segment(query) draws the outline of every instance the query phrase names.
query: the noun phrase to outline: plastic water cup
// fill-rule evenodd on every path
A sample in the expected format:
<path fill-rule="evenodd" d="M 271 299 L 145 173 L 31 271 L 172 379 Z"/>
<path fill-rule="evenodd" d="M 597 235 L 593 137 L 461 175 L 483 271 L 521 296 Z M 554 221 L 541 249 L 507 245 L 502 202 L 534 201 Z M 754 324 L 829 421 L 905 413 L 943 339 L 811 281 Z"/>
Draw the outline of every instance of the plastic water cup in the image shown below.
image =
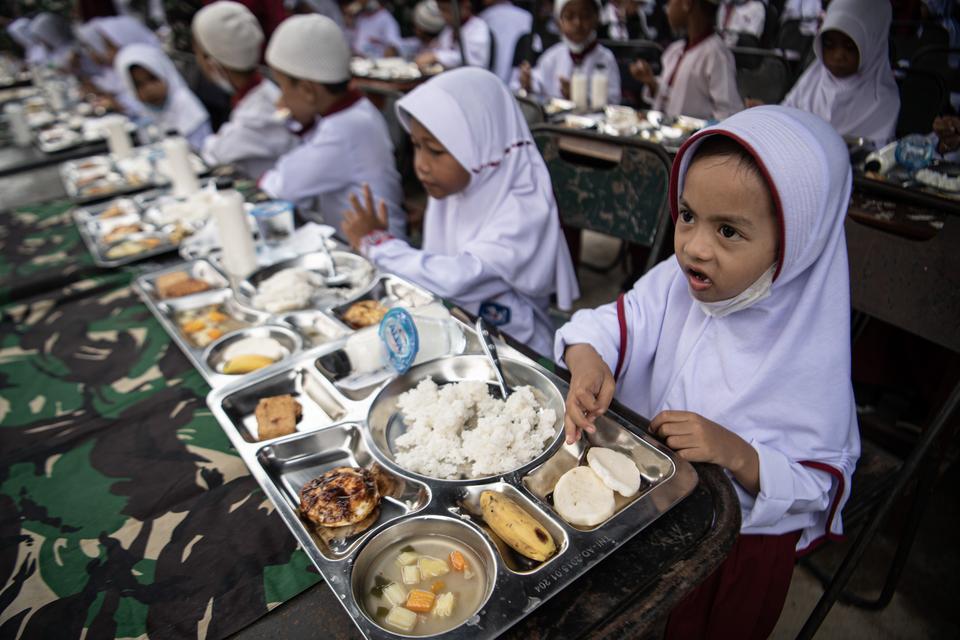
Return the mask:
<path fill-rule="evenodd" d="M 267 247 L 275 247 L 287 241 L 293 233 L 294 227 L 293 203 L 288 201 L 276 200 L 257 205 L 252 212 L 255 219 L 262 244 Z"/>

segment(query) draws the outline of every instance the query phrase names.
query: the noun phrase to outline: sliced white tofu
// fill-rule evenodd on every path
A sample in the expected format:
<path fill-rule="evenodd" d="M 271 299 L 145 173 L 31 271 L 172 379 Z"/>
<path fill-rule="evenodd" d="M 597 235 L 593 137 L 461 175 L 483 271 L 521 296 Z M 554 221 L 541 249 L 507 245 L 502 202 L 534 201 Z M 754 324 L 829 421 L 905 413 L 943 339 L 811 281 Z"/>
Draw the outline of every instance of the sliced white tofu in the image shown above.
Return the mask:
<path fill-rule="evenodd" d="M 626 497 L 631 497 L 639 491 L 641 484 L 641 478 L 639 470 L 631 458 L 618 451 L 609 448 L 593 447 L 588 450 L 587 455 L 588 464 L 606 486 Z"/>

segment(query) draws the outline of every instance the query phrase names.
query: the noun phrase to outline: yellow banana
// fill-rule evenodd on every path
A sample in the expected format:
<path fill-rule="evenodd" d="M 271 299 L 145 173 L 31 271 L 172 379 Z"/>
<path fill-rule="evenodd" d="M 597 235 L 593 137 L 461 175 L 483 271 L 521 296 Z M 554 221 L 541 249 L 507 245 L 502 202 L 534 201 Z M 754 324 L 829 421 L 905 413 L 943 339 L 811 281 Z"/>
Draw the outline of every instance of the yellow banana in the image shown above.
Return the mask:
<path fill-rule="evenodd" d="M 223 373 L 229 375 L 238 375 L 248 373 L 267 366 L 274 363 L 274 359 L 265 356 L 252 354 L 250 355 L 241 355 L 234 358 L 225 363 L 223 367 Z"/>
<path fill-rule="evenodd" d="M 556 553 L 556 545 L 550 533 L 534 518 L 512 499 L 501 493 L 487 490 L 481 494 L 480 501 L 484 519 L 494 532 L 508 545 L 522 555 L 533 560 L 544 561 Z"/>

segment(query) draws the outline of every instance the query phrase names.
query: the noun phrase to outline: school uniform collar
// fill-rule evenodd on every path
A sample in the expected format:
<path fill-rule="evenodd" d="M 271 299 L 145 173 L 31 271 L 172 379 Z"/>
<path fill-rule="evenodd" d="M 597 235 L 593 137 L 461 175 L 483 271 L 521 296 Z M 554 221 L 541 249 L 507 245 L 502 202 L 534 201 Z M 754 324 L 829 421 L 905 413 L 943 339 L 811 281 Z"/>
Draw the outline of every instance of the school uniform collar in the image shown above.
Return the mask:
<path fill-rule="evenodd" d="M 236 108 L 241 101 L 254 89 L 262 83 L 263 78 L 257 70 L 250 77 L 248 81 L 231 96 L 231 108 Z"/>
<path fill-rule="evenodd" d="M 598 44 L 598 39 L 595 38 L 592 42 L 579 53 L 575 53 L 568 48 L 568 52 L 575 67 L 582 64 L 587 56 L 597 48 Z"/>
<path fill-rule="evenodd" d="M 350 89 L 325 112 L 320 115 L 325 118 L 347 109 L 351 107 L 361 99 L 363 98 L 363 94 L 354 89 Z"/>

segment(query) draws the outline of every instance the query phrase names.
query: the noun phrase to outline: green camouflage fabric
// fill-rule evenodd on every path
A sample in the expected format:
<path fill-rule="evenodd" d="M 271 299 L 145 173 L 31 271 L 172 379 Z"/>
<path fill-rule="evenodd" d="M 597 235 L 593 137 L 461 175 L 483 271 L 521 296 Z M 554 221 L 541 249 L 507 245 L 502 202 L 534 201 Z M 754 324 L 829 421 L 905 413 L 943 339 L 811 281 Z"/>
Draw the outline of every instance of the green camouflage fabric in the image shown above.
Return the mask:
<path fill-rule="evenodd" d="M 622 158 L 618 164 L 599 161 L 592 163 L 573 162 L 560 151 L 559 137 L 564 136 L 590 138 L 590 134 L 583 134 L 554 127 L 536 127 L 532 132 L 549 170 L 562 222 L 569 227 L 592 230 L 643 246 L 651 246 L 655 239 L 661 216 L 669 215 L 666 201 L 670 170 L 670 161 L 666 156 L 641 142 L 626 140 L 622 142 Z M 605 139 L 607 145 L 616 144 Z"/>
<path fill-rule="evenodd" d="M 53 204 L 15 210 L 4 222 L 3 292 L 19 291 L 14 300 L 0 307 L 0 638 L 224 638 L 321 580 L 233 449 L 203 401 L 209 388 L 128 287 L 132 271 L 102 271 L 53 287 L 55 273 L 84 274 L 84 253 L 53 220 L 64 221 Z M 12 237 L 41 238 L 53 266 L 43 264 L 44 251 L 13 250 Z M 31 279 L 34 288 L 16 287 L 20 278 Z"/>

